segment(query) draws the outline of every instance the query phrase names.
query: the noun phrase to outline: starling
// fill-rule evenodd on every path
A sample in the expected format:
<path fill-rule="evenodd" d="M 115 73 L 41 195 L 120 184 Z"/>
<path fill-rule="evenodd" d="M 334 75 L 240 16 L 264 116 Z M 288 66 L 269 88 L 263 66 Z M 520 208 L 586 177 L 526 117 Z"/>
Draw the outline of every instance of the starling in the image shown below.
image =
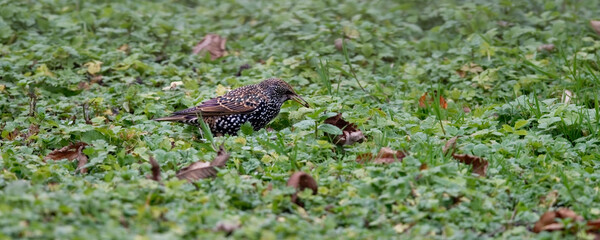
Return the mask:
<path fill-rule="evenodd" d="M 157 121 L 170 121 L 184 123 L 199 126 L 198 119 L 201 117 L 215 136 L 221 136 L 227 134 L 232 135 L 236 135 L 242 125 L 246 122 L 250 122 L 255 131 L 264 127 L 273 119 L 277 116 L 283 103 L 288 100 L 293 100 L 301 104 L 306 107 L 310 105 L 297 94 L 289 84 L 277 78 L 270 78 L 256 84 L 241 87 L 233 90 L 223 95 L 203 102 L 197 106 L 173 113 L 171 116 L 155 119 Z"/>

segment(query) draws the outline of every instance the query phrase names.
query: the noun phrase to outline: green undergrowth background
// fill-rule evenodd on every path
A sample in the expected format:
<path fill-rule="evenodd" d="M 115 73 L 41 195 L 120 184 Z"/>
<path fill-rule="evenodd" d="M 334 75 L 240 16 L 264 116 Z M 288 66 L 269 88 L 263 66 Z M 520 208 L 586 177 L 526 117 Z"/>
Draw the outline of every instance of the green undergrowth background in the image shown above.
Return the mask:
<path fill-rule="evenodd" d="M 230 237 L 250 239 L 374 239 L 397 238 L 409 239 L 564 238 L 586 237 L 584 232 L 535 234 L 529 230 L 545 211 L 567 206 L 587 219 L 600 219 L 600 112 L 598 103 L 600 92 L 600 38 L 588 23 L 600 14 L 600 3 L 594 0 L 568 1 L 451 1 L 289 1 L 78 1 L 65 0 L 5 1 L 0 1 L 0 238 L 101 239 L 210 239 L 227 237 L 215 227 L 221 222 L 241 225 Z M 223 143 L 232 157 L 216 178 L 190 184 L 174 177 L 178 169 L 198 160 L 212 160 L 216 154 L 211 143 L 202 140 L 198 129 L 184 125 L 154 122 L 150 119 L 192 106 L 227 90 L 276 76 L 290 83 L 313 107 L 309 109 L 292 102 L 285 103 L 279 116 L 269 125 L 275 131 L 243 131 L 240 135 L 215 138 L 216 144 Z M 345 147 L 335 146 L 319 127 L 331 113 L 343 113 L 343 118 L 358 125 L 368 140 Z M 460 135 L 457 152 L 481 156 L 490 162 L 486 178 L 473 175 L 470 168 L 441 153 L 447 139 Z M 76 172 L 77 162 L 42 160 L 50 151 L 81 141 L 91 145 L 83 151 L 89 158 L 87 175 Z M 313 175 L 319 186 L 319 194 L 300 193 L 306 208 L 300 208 L 289 201 L 294 189 L 285 186 L 288 178 L 297 169 Z M 208 56 L 190 54 L 193 47 L 209 32 L 226 37 L 228 55 L 212 62 Z M 401 163 L 384 165 L 356 163 L 357 154 L 377 153 L 382 146 L 410 153 Z M 448 109 L 419 108 L 418 100 L 425 92 L 438 91 L 448 102 Z M 162 183 L 147 179 L 150 155 L 161 165 Z M 348 58 L 333 45 L 336 38 L 345 38 Z M 89 62 L 102 65 L 95 77 L 88 72 Z M 575 95 L 567 105 L 561 101 L 566 89 Z M 542 44 L 553 44 L 553 50 L 537 50 Z M 244 63 L 252 67 L 236 75 Z M 173 82 L 184 83 L 168 89 Z M 39 125 L 39 133 L 29 129 Z M 420 172 L 422 163 L 429 167 Z"/>

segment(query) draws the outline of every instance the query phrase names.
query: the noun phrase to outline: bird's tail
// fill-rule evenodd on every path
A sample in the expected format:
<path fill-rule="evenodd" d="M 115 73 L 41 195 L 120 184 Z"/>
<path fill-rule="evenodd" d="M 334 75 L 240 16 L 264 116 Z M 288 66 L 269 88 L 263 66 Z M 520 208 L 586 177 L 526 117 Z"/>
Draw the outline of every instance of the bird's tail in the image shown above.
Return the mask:
<path fill-rule="evenodd" d="M 190 120 L 184 115 L 173 115 L 171 116 L 165 117 L 153 119 L 155 121 L 164 121 L 179 122 L 183 122 L 187 120 Z"/>

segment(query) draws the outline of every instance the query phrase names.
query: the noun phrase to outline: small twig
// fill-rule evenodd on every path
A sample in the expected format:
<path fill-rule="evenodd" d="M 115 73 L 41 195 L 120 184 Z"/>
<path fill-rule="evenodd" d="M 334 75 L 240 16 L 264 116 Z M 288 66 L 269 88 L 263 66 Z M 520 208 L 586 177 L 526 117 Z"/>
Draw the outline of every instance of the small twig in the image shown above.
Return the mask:
<path fill-rule="evenodd" d="M 152 167 L 151 168 L 152 174 L 151 176 L 147 176 L 148 178 L 158 182 L 160 182 L 161 178 L 160 175 L 161 171 L 160 170 L 160 166 L 154 158 L 153 156 L 150 156 L 149 161 Z"/>
<path fill-rule="evenodd" d="M 87 102 L 82 105 L 83 109 L 83 113 L 85 122 L 86 124 L 90 124 L 91 125 L 92 123 L 87 112 L 88 107 L 88 103 Z"/>
<path fill-rule="evenodd" d="M 36 108 L 37 100 L 37 96 L 34 88 L 30 86 L 28 95 L 30 99 L 30 103 L 29 116 L 34 117 L 36 112 L 35 110 Z"/>

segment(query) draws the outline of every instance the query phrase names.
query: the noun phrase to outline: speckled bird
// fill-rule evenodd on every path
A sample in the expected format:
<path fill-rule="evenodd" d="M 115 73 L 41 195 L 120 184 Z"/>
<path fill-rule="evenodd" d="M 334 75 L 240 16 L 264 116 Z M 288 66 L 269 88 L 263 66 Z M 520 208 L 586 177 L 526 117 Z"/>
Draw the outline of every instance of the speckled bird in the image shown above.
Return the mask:
<path fill-rule="evenodd" d="M 272 120 L 277 116 L 283 103 L 289 100 L 293 100 L 301 104 L 306 107 L 310 105 L 294 91 L 291 85 L 284 81 L 276 78 L 270 78 L 256 84 L 241 87 L 233 90 L 223 95 L 203 102 L 197 106 L 173 113 L 171 116 L 155 119 L 157 121 L 170 121 L 177 122 L 199 126 L 198 118 L 201 117 L 215 136 L 221 136 L 227 134 L 232 135 L 236 135 L 242 124 L 249 121 L 255 131 L 263 128 Z"/>

